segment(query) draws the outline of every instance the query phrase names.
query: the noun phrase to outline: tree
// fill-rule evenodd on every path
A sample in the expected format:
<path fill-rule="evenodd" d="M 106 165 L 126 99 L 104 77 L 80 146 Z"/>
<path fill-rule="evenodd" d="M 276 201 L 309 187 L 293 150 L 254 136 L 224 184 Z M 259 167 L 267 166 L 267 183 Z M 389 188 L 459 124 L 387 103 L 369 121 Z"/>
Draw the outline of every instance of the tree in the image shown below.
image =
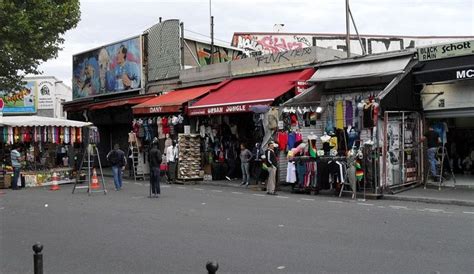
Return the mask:
<path fill-rule="evenodd" d="M 67 31 L 75 27 L 80 20 L 80 5 L 79 0 L 0 0 L 0 89 L 7 90 L 18 88 L 22 83 L 23 76 L 27 74 L 41 74 L 37 67 L 43 62 L 56 57 L 64 41 L 61 36 Z"/>

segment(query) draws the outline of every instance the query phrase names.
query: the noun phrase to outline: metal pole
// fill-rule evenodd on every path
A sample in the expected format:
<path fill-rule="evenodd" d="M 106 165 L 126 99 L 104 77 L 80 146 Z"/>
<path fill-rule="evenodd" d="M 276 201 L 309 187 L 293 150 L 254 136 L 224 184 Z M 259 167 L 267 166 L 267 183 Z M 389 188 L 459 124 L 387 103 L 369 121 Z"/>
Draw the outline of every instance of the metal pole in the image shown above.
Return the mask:
<path fill-rule="evenodd" d="M 180 23 L 181 31 L 181 36 L 180 43 L 181 43 L 180 47 L 181 53 L 181 69 L 184 69 L 185 65 L 184 50 L 184 23 L 182 22 Z"/>
<path fill-rule="evenodd" d="M 162 21 L 162 17 L 159 17 L 159 23 L 163 22 Z"/>
<path fill-rule="evenodd" d="M 350 45 L 350 27 L 349 10 L 349 0 L 345 0 L 346 19 L 346 43 L 347 57 L 349 57 L 351 56 Z"/>
<path fill-rule="evenodd" d="M 211 64 L 215 63 L 214 62 L 214 18 L 215 17 L 211 16 Z"/>
<path fill-rule="evenodd" d="M 37 243 L 31 247 L 35 253 L 34 256 L 34 274 L 43 274 L 43 254 L 41 253 L 43 249 L 43 245 L 39 244 L 41 243 Z"/>
<path fill-rule="evenodd" d="M 364 45 L 359 34 L 353 15 L 349 7 L 349 12 L 354 28 L 356 32 L 357 38 L 358 36 L 359 43 L 360 43 L 363 55 L 366 55 L 366 50 Z"/>

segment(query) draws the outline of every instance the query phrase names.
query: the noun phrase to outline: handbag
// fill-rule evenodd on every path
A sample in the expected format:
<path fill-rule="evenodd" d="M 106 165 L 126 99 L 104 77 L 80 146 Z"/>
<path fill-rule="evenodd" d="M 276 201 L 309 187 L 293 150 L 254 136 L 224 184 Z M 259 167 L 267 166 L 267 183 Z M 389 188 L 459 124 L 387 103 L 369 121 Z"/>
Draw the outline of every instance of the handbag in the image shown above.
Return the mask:
<path fill-rule="evenodd" d="M 160 164 L 160 171 L 168 171 L 168 165 L 169 164 L 164 163 Z"/>

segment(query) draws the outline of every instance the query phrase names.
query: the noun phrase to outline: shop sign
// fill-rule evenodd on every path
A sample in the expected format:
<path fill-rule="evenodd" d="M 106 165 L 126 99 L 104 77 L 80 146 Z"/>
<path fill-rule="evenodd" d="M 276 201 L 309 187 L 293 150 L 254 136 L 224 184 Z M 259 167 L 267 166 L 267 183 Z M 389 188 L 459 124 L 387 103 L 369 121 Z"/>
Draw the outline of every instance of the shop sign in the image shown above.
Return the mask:
<path fill-rule="evenodd" d="M 251 106 L 257 105 L 259 104 L 240 104 L 238 105 L 220 106 L 216 107 L 200 108 L 193 109 L 189 109 L 188 113 L 190 116 L 205 115 L 221 114 L 234 113 L 249 112 Z"/>
<path fill-rule="evenodd" d="M 419 61 L 427 61 L 439 59 L 448 58 L 466 55 L 474 54 L 474 40 L 466 41 L 457 43 L 453 43 L 441 45 L 430 46 L 417 49 Z"/>
<path fill-rule="evenodd" d="M 158 113 L 162 112 L 162 107 L 158 106 L 154 107 L 150 107 L 149 109 L 149 113 Z"/>
<path fill-rule="evenodd" d="M 459 70 L 456 71 L 456 79 L 461 80 L 465 79 L 469 79 L 474 78 L 474 70 L 472 67 L 471 69 L 467 69 Z"/>
<path fill-rule="evenodd" d="M 162 113 L 171 113 L 180 112 L 180 106 L 178 105 L 174 106 L 159 106 L 141 107 L 133 108 L 133 113 L 136 114 L 143 114 Z"/>
<path fill-rule="evenodd" d="M 2 113 L 7 114 L 13 113 L 20 114 L 27 113 L 29 114 L 36 113 L 37 107 L 37 85 L 35 81 L 29 81 L 21 88 L 19 90 L 7 91 L 0 90 L 0 98 L 4 104 Z"/>
<path fill-rule="evenodd" d="M 52 82 L 48 81 L 41 81 L 38 86 L 39 86 L 38 105 L 38 109 L 54 109 L 53 95 L 54 93 L 54 85 Z"/>

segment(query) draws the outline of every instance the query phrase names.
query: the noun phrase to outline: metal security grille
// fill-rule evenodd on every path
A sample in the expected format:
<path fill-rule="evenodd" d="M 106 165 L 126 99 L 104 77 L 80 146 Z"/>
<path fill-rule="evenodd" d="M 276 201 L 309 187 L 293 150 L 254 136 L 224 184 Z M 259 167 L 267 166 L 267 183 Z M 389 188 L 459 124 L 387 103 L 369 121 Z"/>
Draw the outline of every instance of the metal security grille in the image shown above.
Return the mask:
<path fill-rule="evenodd" d="M 148 41 L 147 45 L 148 59 L 148 81 L 155 81 L 179 76 L 180 64 L 180 35 L 179 20 L 167 20 L 155 25 L 148 30 Z"/>

